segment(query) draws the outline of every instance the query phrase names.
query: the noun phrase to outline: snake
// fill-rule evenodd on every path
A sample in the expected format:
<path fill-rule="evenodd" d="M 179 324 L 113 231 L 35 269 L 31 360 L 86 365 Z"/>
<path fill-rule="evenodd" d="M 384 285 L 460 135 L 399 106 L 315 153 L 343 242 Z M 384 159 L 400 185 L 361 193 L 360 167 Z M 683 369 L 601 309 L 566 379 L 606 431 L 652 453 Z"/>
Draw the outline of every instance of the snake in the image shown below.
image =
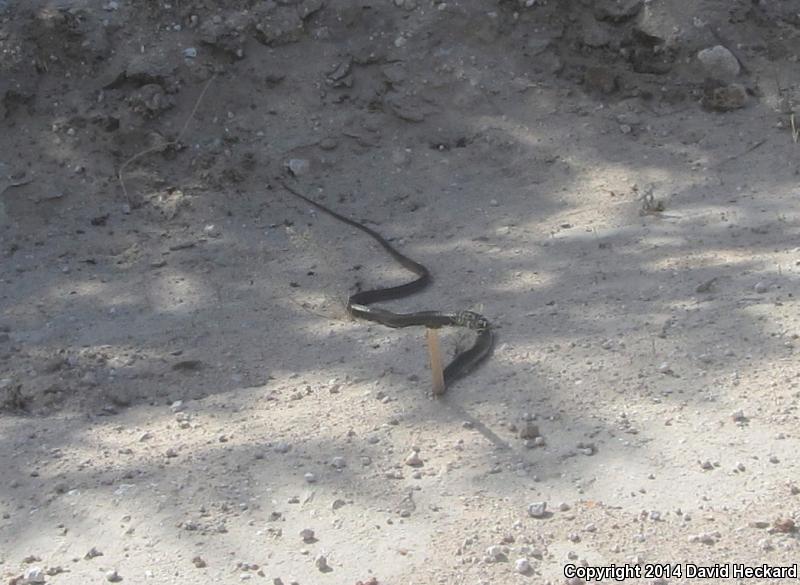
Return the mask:
<path fill-rule="evenodd" d="M 446 387 L 456 380 L 461 378 L 473 370 L 490 355 L 494 345 L 494 331 L 488 319 L 479 313 L 470 310 L 446 311 L 428 310 L 406 313 L 397 313 L 373 304 L 407 297 L 421 291 L 432 283 L 433 278 L 427 267 L 403 254 L 378 232 L 355 220 L 347 217 L 305 195 L 285 181 L 279 180 L 280 184 L 288 193 L 337 220 L 368 235 L 376 242 L 402 267 L 416 276 L 414 280 L 395 286 L 370 289 L 356 292 L 348 297 L 346 310 L 354 318 L 377 323 L 392 328 L 400 328 L 420 326 L 436 329 L 449 326 L 465 328 L 476 333 L 472 346 L 456 354 L 444 370 L 443 374 Z"/>

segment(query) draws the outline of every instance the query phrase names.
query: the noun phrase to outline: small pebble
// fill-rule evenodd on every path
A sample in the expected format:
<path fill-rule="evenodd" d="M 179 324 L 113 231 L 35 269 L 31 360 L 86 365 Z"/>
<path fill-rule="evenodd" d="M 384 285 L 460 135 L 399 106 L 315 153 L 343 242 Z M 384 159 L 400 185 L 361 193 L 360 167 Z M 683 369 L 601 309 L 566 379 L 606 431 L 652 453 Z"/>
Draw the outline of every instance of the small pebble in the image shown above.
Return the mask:
<path fill-rule="evenodd" d="M 290 159 L 287 164 L 289 171 L 295 176 L 301 176 L 307 173 L 310 169 L 310 162 L 306 159 Z"/>
<path fill-rule="evenodd" d="M 312 472 L 308 472 L 304 474 L 304 478 L 307 483 L 316 483 L 317 479 L 316 475 Z"/>
<path fill-rule="evenodd" d="M 36 584 L 45 582 L 45 573 L 41 567 L 36 566 L 32 566 L 25 569 L 23 576 L 23 582 L 27 584 Z"/>
<path fill-rule="evenodd" d="M 520 429 L 519 434 L 520 438 L 525 439 L 534 439 L 540 436 L 539 426 L 535 424 L 529 420 L 525 420 Z"/>
<path fill-rule="evenodd" d="M 304 542 L 309 543 L 316 541 L 314 530 L 308 528 L 304 528 L 306 529 L 301 530 L 300 535 Z"/>
<path fill-rule="evenodd" d="M 492 545 L 486 549 L 486 561 L 491 563 L 503 561 L 505 557 L 505 553 L 503 547 L 496 545 Z"/>
<path fill-rule="evenodd" d="M 531 517 L 539 519 L 546 517 L 547 513 L 546 509 L 548 504 L 545 502 L 534 502 L 528 505 L 528 513 Z"/>
<path fill-rule="evenodd" d="M 197 568 L 204 568 L 208 565 L 207 564 L 205 560 L 199 556 L 195 556 L 192 560 L 193 565 Z"/>
<path fill-rule="evenodd" d="M 110 582 L 118 582 L 122 581 L 122 577 L 121 577 L 116 569 L 115 569 L 108 571 L 105 575 L 106 580 Z"/>
<path fill-rule="evenodd" d="M 523 574 L 528 574 L 531 570 L 531 566 L 529 561 L 525 558 L 519 558 L 515 563 L 515 569 L 518 573 Z"/>
<path fill-rule="evenodd" d="M 708 545 L 714 544 L 718 541 L 721 536 L 720 532 L 708 532 L 690 536 L 688 540 L 691 543 L 700 543 Z"/>
<path fill-rule="evenodd" d="M 335 468 L 336 469 L 342 469 L 346 467 L 346 462 L 344 458 L 345 457 L 337 456 L 331 460 L 331 466 Z"/>
<path fill-rule="evenodd" d="M 406 466 L 419 467 L 423 465 L 423 461 L 419 455 L 418 449 L 414 449 L 405 459 Z"/>
<path fill-rule="evenodd" d="M 319 144 L 320 148 L 327 151 L 335 149 L 338 145 L 336 139 L 329 137 L 322 139 Z"/>
<path fill-rule="evenodd" d="M 759 282 L 754 285 L 754 290 L 756 293 L 763 294 L 769 291 L 769 287 L 766 283 L 762 282 Z"/>
<path fill-rule="evenodd" d="M 96 548 L 97 547 L 92 547 L 84 556 L 84 560 L 89 560 L 96 557 L 103 556 L 103 553 Z"/>
<path fill-rule="evenodd" d="M 318 570 L 325 572 L 331 569 L 325 556 L 323 555 L 318 555 L 315 560 L 315 565 Z"/>

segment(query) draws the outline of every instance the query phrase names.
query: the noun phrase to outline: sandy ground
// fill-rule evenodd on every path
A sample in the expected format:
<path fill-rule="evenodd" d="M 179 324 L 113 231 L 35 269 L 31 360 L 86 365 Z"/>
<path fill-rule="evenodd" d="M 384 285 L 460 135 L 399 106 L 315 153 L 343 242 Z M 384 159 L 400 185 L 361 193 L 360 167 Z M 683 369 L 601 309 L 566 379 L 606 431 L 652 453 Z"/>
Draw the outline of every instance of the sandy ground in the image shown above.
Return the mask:
<path fill-rule="evenodd" d="M 7 583 L 129 583 L 470 584 L 583 583 L 565 573 L 565 566 L 630 566 L 630 583 L 786 583 L 780 578 L 692 578 L 691 565 L 791 566 L 798 561 L 798 362 L 798 148 L 790 126 L 797 96 L 799 20 L 791 2 L 639 1 L 418 1 L 134 2 L 7 0 L 0 5 L 0 575 Z M 394 330 L 347 319 L 343 302 L 355 288 L 402 282 L 406 275 L 369 238 L 297 202 L 277 182 L 294 158 L 303 191 L 380 232 L 434 273 L 433 287 L 392 305 L 394 309 L 478 309 L 495 324 L 499 341 L 489 362 L 433 400 L 422 331 Z M 731 58 L 703 63 L 697 51 L 727 45 Z M 459 332 L 445 333 L 448 354 L 469 341 Z M 406 464 L 416 449 L 422 465 Z"/>

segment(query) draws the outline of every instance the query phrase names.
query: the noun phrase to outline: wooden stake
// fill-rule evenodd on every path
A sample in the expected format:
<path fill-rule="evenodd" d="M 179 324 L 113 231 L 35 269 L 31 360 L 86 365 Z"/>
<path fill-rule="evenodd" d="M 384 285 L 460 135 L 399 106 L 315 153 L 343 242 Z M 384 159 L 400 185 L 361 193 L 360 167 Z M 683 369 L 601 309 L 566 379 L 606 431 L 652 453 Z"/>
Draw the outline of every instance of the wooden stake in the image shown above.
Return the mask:
<path fill-rule="evenodd" d="M 432 380 L 433 394 L 435 397 L 443 395 L 445 391 L 445 385 L 442 361 L 439 345 L 438 332 L 437 328 L 426 328 L 431 371 L 432 371 Z"/>

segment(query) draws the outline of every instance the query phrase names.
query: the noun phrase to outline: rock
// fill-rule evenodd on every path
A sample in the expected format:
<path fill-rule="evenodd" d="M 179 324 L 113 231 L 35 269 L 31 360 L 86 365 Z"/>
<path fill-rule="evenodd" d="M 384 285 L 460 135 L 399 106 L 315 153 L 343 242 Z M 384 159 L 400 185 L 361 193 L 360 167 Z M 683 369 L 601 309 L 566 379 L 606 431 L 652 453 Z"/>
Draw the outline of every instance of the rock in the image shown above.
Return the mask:
<path fill-rule="evenodd" d="M 530 573 L 532 569 L 529 561 L 525 558 L 519 558 L 515 563 L 515 569 L 518 573 L 522 574 L 526 574 Z"/>
<path fill-rule="evenodd" d="M 103 556 L 103 553 L 96 548 L 97 547 L 93 547 L 85 554 L 84 558 L 85 560 L 89 560 L 94 558 L 96 557 Z"/>
<path fill-rule="evenodd" d="M 246 11 L 232 12 L 224 19 L 218 16 L 206 20 L 199 28 L 200 40 L 204 43 L 219 49 L 238 58 L 244 57 L 244 49 L 248 36 L 248 31 L 252 23 L 252 15 Z M 186 53 L 190 49 L 184 50 L 184 56 L 189 57 Z"/>
<path fill-rule="evenodd" d="M 310 162 L 306 159 L 290 159 L 286 165 L 291 174 L 298 177 L 307 174 L 310 169 Z"/>
<path fill-rule="evenodd" d="M 747 418 L 742 410 L 737 410 L 737 411 L 732 412 L 731 417 L 733 421 L 738 423 L 747 422 L 749 418 Z"/>
<path fill-rule="evenodd" d="M 691 543 L 700 543 L 708 545 L 713 545 L 721 538 L 721 534 L 718 532 L 707 532 L 694 535 L 690 536 L 688 540 Z"/>
<path fill-rule="evenodd" d="M 204 568 L 208 565 L 207 564 L 205 560 L 199 556 L 195 556 L 192 560 L 193 565 L 197 568 Z"/>
<path fill-rule="evenodd" d="M 419 467 L 424 464 L 422 460 L 419 455 L 419 449 L 414 448 L 410 454 L 406 458 L 404 462 L 406 466 L 407 465 L 413 467 Z"/>
<path fill-rule="evenodd" d="M 315 567 L 322 572 L 326 572 L 332 570 L 328 563 L 327 558 L 321 554 L 316 557 L 315 562 Z"/>
<path fill-rule="evenodd" d="M 320 140 L 319 145 L 320 149 L 328 151 L 333 150 L 338 147 L 338 142 L 335 138 L 327 137 Z"/>
<path fill-rule="evenodd" d="M 708 110 L 724 112 L 742 108 L 747 104 L 747 93 L 744 87 L 740 84 L 732 83 L 732 84 L 721 86 L 710 86 L 705 88 L 703 97 L 701 100 L 701 105 Z"/>
<path fill-rule="evenodd" d="M 346 467 L 346 460 L 343 458 L 345 457 L 337 456 L 331 460 L 331 466 L 335 468 L 336 469 L 342 469 Z"/>
<path fill-rule="evenodd" d="M 308 483 L 315 483 L 317 482 L 317 478 L 315 474 L 310 472 L 308 472 L 304 474 L 304 480 Z"/>
<path fill-rule="evenodd" d="M 534 439 L 540 436 L 539 426 L 530 421 L 531 420 L 527 420 L 522 423 L 519 433 L 520 438 L 525 439 Z"/>
<path fill-rule="evenodd" d="M 184 409 L 184 404 L 182 400 L 177 400 L 172 403 L 170 407 L 170 411 L 173 413 L 177 413 L 183 411 Z"/>
<path fill-rule="evenodd" d="M 311 543 L 316 541 L 315 534 L 314 530 L 308 528 L 304 528 L 306 529 L 301 530 L 300 535 L 304 542 Z"/>
<path fill-rule="evenodd" d="M 594 3 L 594 15 L 597 20 L 610 21 L 610 22 L 619 23 L 630 19 L 637 15 L 643 4 L 643 0 L 599 0 Z"/>
<path fill-rule="evenodd" d="M 797 532 L 797 526 L 792 518 L 779 518 L 781 519 L 776 519 L 773 525 L 768 532 L 773 533 L 781 533 L 785 534 Z"/>
<path fill-rule="evenodd" d="M 547 517 L 547 503 L 543 501 L 541 502 L 534 502 L 528 505 L 528 512 L 529 516 L 539 519 Z"/>
<path fill-rule="evenodd" d="M 399 118 L 406 121 L 413 122 L 422 122 L 425 118 L 432 110 L 430 107 L 423 103 L 421 99 L 413 95 L 405 95 L 396 91 L 389 91 L 384 98 L 384 103 L 389 111 Z"/>
<path fill-rule="evenodd" d="M 221 229 L 217 225 L 213 224 L 208 224 L 203 227 L 203 232 L 205 236 L 212 238 L 217 238 L 221 236 Z"/>
<path fill-rule="evenodd" d="M 133 111 L 148 118 L 152 118 L 156 117 L 165 111 L 171 109 L 175 104 L 173 97 L 165 93 L 164 89 L 160 84 L 154 83 L 142 85 L 129 99 L 128 102 Z"/>
<path fill-rule="evenodd" d="M 278 5 L 274 2 L 263 2 L 254 10 L 256 17 L 255 27 L 257 40 L 268 46 L 277 46 L 295 42 L 301 39 L 304 32 L 304 24 L 297 6 L 293 5 Z"/>
<path fill-rule="evenodd" d="M 37 584 L 45 582 L 45 573 L 41 567 L 36 566 L 32 566 L 25 569 L 23 576 L 23 583 L 28 584 Z"/>
<path fill-rule="evenodd" d="M 335 88 L 344 87 L 352 87 L 353 83 L 353 78 L 351 74 L 353 60 L 352 56 L 349 55 L 341 61 L 336 63 L 327 74 L 326 79 L 327 84 Z"/>
<path fill-rule="evenodd" d="M 708 77 L 715 80 L 726 82 L 731 81 L 740 74 L 740 65 L 737 59 L 730 50 L 721 45 L 717 45 L 698 52 L 697 57 L 703 66 Z"/>
<path fill-rule="evenodd" d="M 287 453 L 291 448 L 290 444 L 286 442 L 280 442 L 276 444 L 274 448 L 275 452 L 283 454 Z"/>
<path fill-rule="evenodd" d="M 766 283 L 762 282 L 759 282 L 754 285 L 754 290 L 756 293 L 763 294 L 769 291 L 769 287 Z"/>
<path fill-rule="evenodd" d="M 593 66 L 587 68 L 584 74 L 583 82 L 584 86 L 588 92 L 608 95 L 614 93 L 618 87 L 618 78 L 615 72 L 605 67 L 599 66 Z"/>
<path fill-rule="evenodd" d="M 119 582 L 123 580 L 116 569 L 114 569 L 107 572 L 106 571 L 105 577 L 107 581 L 112 582 Z"/>
<path fill-rule="evenodd" d="M 506 559 L 506 555 L 503 547 L 498 545 L 492 545 L 486 549 L 485 561 L 493 563 L 502 561 Z"/>

